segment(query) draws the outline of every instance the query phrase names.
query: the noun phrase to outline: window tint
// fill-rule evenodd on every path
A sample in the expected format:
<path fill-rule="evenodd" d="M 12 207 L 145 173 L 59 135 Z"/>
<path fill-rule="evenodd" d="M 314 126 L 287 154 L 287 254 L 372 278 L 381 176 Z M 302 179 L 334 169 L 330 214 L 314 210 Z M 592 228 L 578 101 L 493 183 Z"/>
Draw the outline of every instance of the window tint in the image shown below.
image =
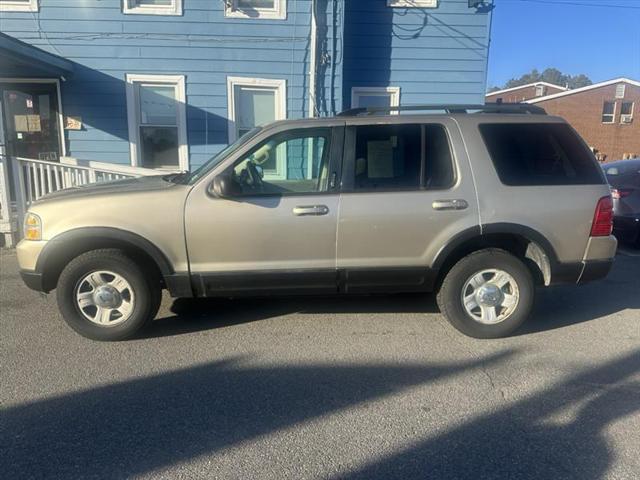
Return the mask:
<path fill-rule="evenodd" d="M 480 130 L 501 181 L 507 185 L 559 185 L 600 184 L 605 182 L 601 172 L 592 155 L 569 126 L 564 124 L 527 124 L 481 124 Z"/>
<path fill-rule="evenodd" d="M 446 132 L 441 125 L 425 125 L 404 124 L 400 125 L 376 125 L 356 127 L 356 146 L 354 168 L 354 187 L 358 190 L 383 190 L 390 189 L 409 190 L 424 187 L 436 189 L 450 187 L 454 179 L 451 153 Z"/>
<path fill-rule="evenodd" d="M 240 185 L 244 195 L 325 192 L 328 188 L 329 166 L 329 139 L 330 129 L 315 129 L 311 132 L 297 133 L 288 132 L 276 135 L 263 142 L 253 149 L 251 153 L 236 163 L 232 170 L 232 175 Z"/>

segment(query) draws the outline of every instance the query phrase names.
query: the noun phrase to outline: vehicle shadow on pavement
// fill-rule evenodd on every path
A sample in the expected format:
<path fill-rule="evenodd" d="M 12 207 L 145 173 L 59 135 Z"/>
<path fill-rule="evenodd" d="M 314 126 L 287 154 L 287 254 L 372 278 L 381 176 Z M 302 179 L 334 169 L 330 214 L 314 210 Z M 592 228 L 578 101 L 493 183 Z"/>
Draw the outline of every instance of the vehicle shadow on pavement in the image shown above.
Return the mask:
<path fill-rule="evenodd" d="M 360 296 L 338 296 L 271 298 L 240 298 L 236 299 L 214 298 L 189 299 L 183 298 L 174 300 L 171 306 L 171 311 L 176 316 L 168 316 L 156 319 L 150 328 L 140 333 L 143 338 L 172 336 L 206 330 L 210 330 L 277 317 L 294 313 L 358 314 L 365 313 L 435 313 L 439 312 L 434 295 L 414 294 L 396 294 L 397 295 Z"/>
<path fill-rule="evenodd" d="M 235 358 L 114 384 L 4 409 L 1 414 L 2 444 L 0 459 L 4 478 L 121 478 L 134 476 L 204 455 L 210 455 L 222 449 L 339 411 L 411 388 L 477 370 L 481 371 L 510 361 L 513 352 L 507 351 L 483 358 L 448 364 L 401 363 L 395 364 L 327 364 L 256 366 L 247 365 L 244 358 Z"/>
<path fill-rule="evenodd" d="M 551 330 L 593 320 L 628 309 L 637 310 L 640 319 L 640 258 L 635 258 L 618 255 L 611 272 L 606 279 L 580 286 L 569 285 L 538 289 L 536 293 L 537 297 L 532 316 L 516 334 L 520 335 Z"/>
<path fill-rule="evenodd" d="M 123 382 L 3 409 L 2 416 L 2 469 L 4 478 L 124 478 L 155 471 L 289 428 L 418 386 L 428 393 L 429 384 L 476 370 L 479 376 L 514 359 L 511 351 L 482 359 L 451 364 L 331 364 L 252 366 L 238 358 Z M 411 446 L 348 472 L 341 472 L 337 478 L 395 479 L 450 478 L 462 479 L 493 478 L 560 478 L 601 479 L 616 458 L 604 435 L 607 426 L 639 411 L 640 349 L 600 366 L 580 371 L 552 387 L 515 402 L 498 404 L 497 408 L 427 438 L 415 437 Z M 366 435 L 367 426 L 352 423 L 353 435 Z M 441 427 L 440 421 L 432 419 L 434 432 Z M 554 421 L 554 416 L 564 413 L 563 422 Z M 275 458 L 287 452 L 265 452 Z M 428 421 L 416 416 L 416 422 Z M 256 470 L 254 479 L 262 475 Z"/>

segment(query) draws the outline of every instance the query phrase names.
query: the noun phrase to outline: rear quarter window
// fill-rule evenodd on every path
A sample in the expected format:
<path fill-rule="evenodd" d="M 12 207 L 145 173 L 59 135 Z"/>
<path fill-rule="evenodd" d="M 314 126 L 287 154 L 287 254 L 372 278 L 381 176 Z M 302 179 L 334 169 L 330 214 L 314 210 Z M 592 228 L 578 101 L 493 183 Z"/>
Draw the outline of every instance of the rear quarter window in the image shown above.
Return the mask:
<path fill-rule="evenodd" d="M 533 123 L 501 124 L 481 124 L 479 128 L 501 182 L 511 186 L 568 185 L 603 184 L 605 180 L 600 168 L 590 152 L 572 129 L 566 124 Z"/>

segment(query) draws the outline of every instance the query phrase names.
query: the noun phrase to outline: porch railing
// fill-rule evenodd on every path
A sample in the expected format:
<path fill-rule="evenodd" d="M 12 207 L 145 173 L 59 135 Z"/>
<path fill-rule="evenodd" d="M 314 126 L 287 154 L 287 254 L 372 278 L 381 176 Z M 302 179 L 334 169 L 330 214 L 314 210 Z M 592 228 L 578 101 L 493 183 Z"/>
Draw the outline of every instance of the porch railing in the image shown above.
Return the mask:
<path fill-rule="evenodd" d="M 88 184 L 143 176 L 156 175 L 162 173 L 157 170 L 91 161 L 81 162 L 69 157 L 62 157 L 60 162 L 56 162 L 17 157 L 1 157 L 0 162 L 0 217 L 1 233 L 10 228 L 14 233 L 21 228 L 23 219 L 26 211 L 31 204 L 45 195 L 59 190 Z M 13 186 L 14 202 L 10 202 L 9 181 Z M 11 175 L 9 178 L 7 164 L 9 160 L 11 164 Z"/>

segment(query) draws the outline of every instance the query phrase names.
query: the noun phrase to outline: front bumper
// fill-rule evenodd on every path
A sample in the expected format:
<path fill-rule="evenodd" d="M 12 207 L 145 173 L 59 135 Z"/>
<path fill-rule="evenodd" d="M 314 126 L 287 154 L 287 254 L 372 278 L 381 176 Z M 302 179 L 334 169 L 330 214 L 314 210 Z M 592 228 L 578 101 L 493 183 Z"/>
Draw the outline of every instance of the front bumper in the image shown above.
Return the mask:
<path fill-rule="evenodd" d="M 42 273 L 36 272 L 35 271 L 21 270 L 20 275 L 23 281 L 30 289 L 42 292 L 44 291 L 44 286 L 43 277 Z"/>

